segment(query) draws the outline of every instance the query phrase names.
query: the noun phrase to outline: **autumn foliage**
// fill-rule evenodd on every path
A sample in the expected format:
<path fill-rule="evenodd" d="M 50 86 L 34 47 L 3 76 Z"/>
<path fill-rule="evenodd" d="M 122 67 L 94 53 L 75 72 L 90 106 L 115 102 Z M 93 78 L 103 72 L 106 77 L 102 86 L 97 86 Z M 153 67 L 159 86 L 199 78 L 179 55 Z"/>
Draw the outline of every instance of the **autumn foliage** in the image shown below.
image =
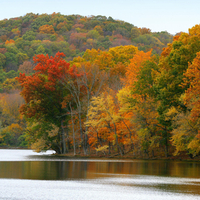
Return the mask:
<path fill-rule="evenodd" d="M 50 123 L 61 128 L 60 132 L 64 131 L 63 127 L 63 123 L 66 110 L 66 106 L 68 102 L 66 102 L 66 97 L 68 96 L 68 92 L 63 87 L 67 84 L 68 78 L 73 79 L 81 75 L 77 73 L 75 67 L 70 67 L 70 64 L 66 62 L 63 58 L 66 55 L 58 52 L 54 57 L 50 57 L 47 55 L 38 55 L 34 58 L 34 62 L 38 64 L 34 67 L 35 73 L 30 76 L 26 76 L 25 74 L 21 74 L 17 79 L 20 83 L 23 89 L 21 93 L 26 103 L 22 105 L 19 112 L 29 119 L 34 119 L 34 123 L 44 121 L 45 125 L 46 124 Z M 51 148 L 53 148 L 58 152 L 66 152 L 65 144 L 59 136 L 57 134 L 58 140 L 53 143 L 57 143 L 57 147 L 52 147 L 56 144 L 52 144 Z M 43 136 L 36 139 L 44 140 Z M 61 147 L 59 146 L 60 140 L 63 146 Z M 58 134 L 63 134 L 62 132 Z"/>
<path fill-rule="evenodd" d="M 76 154 L 107 156 L 127 156 L 137 158 L 159 158 L 172 156 L 199 157 L 200 153 L 200 131 L 199 127 L 200 106 L 199 91 L 200 79 L 200 26 L 197 25 L 189 29 L 189 33 L 178 33 L 171 41 L 166 33 L 153 33 L 147 28 L 138 28 L 120 21 L 115 21 L 102 16 L 95 17 L 69 16 L 54 13 L 52 16 L 47 15 L 37 16 L 30 14 L 28 24 L 23 24 L 22 29 L 12 28 L 12 33 L 8 34 L 2 29 L 1 40 L 4 44 L 0 49 L 0 87 L 1 91 L 0 100 L 1 104 L 0 109 L 2 128 L 0 132 L 0 145 L 11 144 L 26 144 L 37 151 L 53 149 L 59 154 L 71 153 Z"/>

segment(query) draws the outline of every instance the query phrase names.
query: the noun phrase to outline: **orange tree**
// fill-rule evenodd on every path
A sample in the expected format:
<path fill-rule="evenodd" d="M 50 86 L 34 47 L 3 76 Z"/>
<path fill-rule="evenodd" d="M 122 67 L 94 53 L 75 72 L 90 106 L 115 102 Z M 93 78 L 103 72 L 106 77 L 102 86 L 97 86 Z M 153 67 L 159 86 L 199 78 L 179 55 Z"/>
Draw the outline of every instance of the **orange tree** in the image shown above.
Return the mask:
<path fill-rule="evenodd" d="M 190 64 L 185 74 L 184 74 L 186 77 L 185 81 L 186 83 L 190 83 L 190 87 L 186 90 L 185 103 L 191 110 L 191 120 L 195 121 L 196 120 L 199 118 L 200 114 L 200 101 L 199 97 L 200 93 L 200 52 L 198 52 L 196 57 L 193 61 L 192 64 Z"/>
<path fill-rule="evenodd" d="M 158 69 L 157 64 L 158 60 L 155 56 L 151 56 L 151 51 L 148 52 L 138 51 L 130 61 L 130 63 L 126 69 L 126 76 L 123 80 L 125 85 L 118 93 L 118 97 L 121 103 L 120 112 L 132 118 L 131 121 L 129 120 L 125 123 L 129 124 L 129 131 L 130 137 L 129 143 L 132 143 L 132 148 L 134 143 L 137 147 L 134 151 L 139 149 L 143 150 L 145 154 L 149 155 L 150 151 L 154 157 L 154 152 L 160 144 L 161 135 L 160 131 L 160 126 L 157 119 L 158 115 L 157 110 L 156 112 L 157 105 L 154 98 L 155 94 L 153 86 L 154 82 L 153 78 L 154 74 Z"/>
<path fill-rule="evenodd" d="M 20 109 L 21 114 L 22 114 L 32 122 L 31 126 L 35 128 L 37 127 L 37 131 L 33 129 L 35 133 L 29 130 L 29 138 L 32 143 L 36 143 L 34 146 L 38 146 L 36 144 L 41 144 L 39 150 L 50 148 L 54 149 L 58 153 L 66 153 L 66 149 L 65 132 L 64 128 L 67 121 L 68 111 L 68 103 L 70 100 L 70 93 L 65 88 L 65 84 L 67 84 L 67 80 L 70 76 L 70 81 L 74 80 L 79 75 L 74 67 L 70 67 L 70 64 L 66 62 L 63 58 L 65 55 L 59 52 L 53 57 L 49 57 L 47 54 L 46 56 L 42 54 L 34 57 L 34 62 L 37 63 L 36 67 L 34 68 L 35 72 L 32 76 L 26 76 L 25 74 L 21 74 L 17 79 L 20 83 L 22 87 L 22 91 L 21 94 L 25 101 L 25 104 L 22 105 Z M 51 131 L 51 129 L 57 130 L 57 133 L 51 134 L 47 131 Z M 32 126 L 34 122 L 35 126 Z"/>

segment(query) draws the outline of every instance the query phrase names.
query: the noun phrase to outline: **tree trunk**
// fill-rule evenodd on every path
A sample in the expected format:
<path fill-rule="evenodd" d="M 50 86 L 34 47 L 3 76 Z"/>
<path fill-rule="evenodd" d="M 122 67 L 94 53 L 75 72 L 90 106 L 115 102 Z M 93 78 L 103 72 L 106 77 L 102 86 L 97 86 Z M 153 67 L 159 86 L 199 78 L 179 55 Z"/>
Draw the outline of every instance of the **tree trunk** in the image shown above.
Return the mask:
<path fill-rule="evenodd" d="M 166 144 L 165 147 L 165 157 L 168 157 L 168 144 Z"/>
<path fill-rule="evenodd" d="M 168 157 L 168 132 L 165 126 L 165 133 L 164 137 L 165 141 L 165 157 Z"/>
<path fill-rule="evenodd" d="M 64 140 L 66 140 L 66 145 L 67 143 L 66 148 L 66 152 L 67 154 L 70 150 L 70 146 L 69 135 L 68 129 L 66 129 L 66 137 L 68 137 Z"/>
<path fill-rule="evenodd" d="M 123 156 L 123 155 L 122 151 L 118 142 L 118 136 L 117 136 L 115 123 L 113 123 L 114 125 L 114 131 L 116 139 L 116 142 L 118 150 L 119 151 L 121 156 Z"/>
<path fill-rule="evenodd" d="M 108 153 L 110 156 L 111 152 L 111 145 L 109 140 L 109 151 Z"/>
<path fill-rule="evenodd" d="M 84 155 L 88 154 L 87 153 L 87 151 L 85 145 L 85 138 L 83 136 L 83 130 L 81 120 L 81 114 L 79 110 L 79 116 L 78 114 L 79 118 L 79 122 L 80 130 L 81 141 L 83 142 L 81 142 L 83 146 Z"/>
<path fill-rule="evenodd" d="M 131 147 L 133 151 L 133 156 L 135 154 L 134 151 L 134 144 L 132 138 L 132 133 L 128 126 L 127 125 L 124 121 L 123 118 L 122 120 L 124 124 L 128 130 L 129 131 L 129 135 L 131 143 Z"/>
<path fill-rule="evenodd" d="M 76 146 L 75 143 L 76 145 L 75 138 L 75 134 L 74 127 L 74 123 L 73 119 L 72 110 L 71 103 L 68 105 L 70 106 L 71 114 L 72 127 L 73 135 L 73 143 L 74 155 L 76 155 Z"/>
<path fill-rule="evenodd" d="M 154 158 L 154 150 L 152 150 L 152 158 Z"/>
<path fill-rule="evenodd" d="M 63 120 L 61 120 L 61 140 L 62 150 L 62 154 L 66 154 L 66 147 L 65 136 L 63 124 Z"/>

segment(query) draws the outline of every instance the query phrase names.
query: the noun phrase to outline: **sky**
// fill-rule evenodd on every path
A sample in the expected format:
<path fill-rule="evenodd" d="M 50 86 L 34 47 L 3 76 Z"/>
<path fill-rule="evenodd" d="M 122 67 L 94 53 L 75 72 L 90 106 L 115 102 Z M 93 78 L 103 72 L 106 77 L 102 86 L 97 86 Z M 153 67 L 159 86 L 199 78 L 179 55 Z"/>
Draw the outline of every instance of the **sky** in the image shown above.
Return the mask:
<path fill-rule="evenodd" d="M 188 32 L 188 29 L 193 27 L 195 25 L 200 23 L 200 0 L 0 0 L 0 20 L 23 16 L 27 13 L 31 12 L 37 14 L 37 13 L 42 14 L 44 13 L 51 14 L 54 12 L 58 12 L 64 15 L 79 14 L 83 16 L 100 15 L 108 17 L 110 16 L 114 19 L 116 19 L 131 23 L 135 26 L 139 27 L 143 27 L 150 28 L 152 32 L 166 31 L 172 34 L 175 34 L 179 32 Z"/>

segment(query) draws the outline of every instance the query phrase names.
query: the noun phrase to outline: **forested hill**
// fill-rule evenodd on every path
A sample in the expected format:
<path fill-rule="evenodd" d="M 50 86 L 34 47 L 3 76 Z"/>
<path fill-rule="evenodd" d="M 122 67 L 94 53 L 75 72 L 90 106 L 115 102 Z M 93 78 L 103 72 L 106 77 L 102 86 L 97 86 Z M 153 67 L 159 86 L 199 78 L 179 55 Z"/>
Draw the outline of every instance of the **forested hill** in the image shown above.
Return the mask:
<path fill-rule="evenodd" d="M 30 147 L 38 152 L 43 150 L 52 149 L 58 154 L 113 156 L 117 155 L 138 158 L 160 158 L 164 157 L 179 158 L 186 158 L 191 157 L 200 160 L 200 103 L 199 99 L 200 93 L 200 24 L 190 27 L 188 33 L 183 32 L 174 36 L 166 32 L 153 33 L 149 28 L 139 28 L 126 22 L 102 16 L 95 16 L 85 17 L 78 15 L 65 16 L 58 13 L 38 15 L 30 13 L 22 17 L 0 21 L 0 147 Z"/>
<path fill-rule="evenodd" d="M 46 54 L 54 56 L 58 51 L 63 52 L 66 56 L 66 60 L 69 61 L 78 56 L 82 56 L 87 49 L 94 49 L 107 50 L 111 47 L 129 45 L 133 45 L 146 52 L 153 48 L 153 54 L 160 54 L 163 48 L 167 46 L 167 44 L 172 42 L 173 36 L 167 32 L 153 32 L 148 28 L 139 28 L 129 23 L 100 15 L 87 17 L 78 15 L 63 15 L 59 13 L 54 13 L 50 15 L 46 14 L 39 15 L 37 14 L 29 13 L 25 15 L 26 16 L 0 20 L 0 67 L 3 67 L 5 73 L 11 70 L 18 71 L 20 65 L 24 63 L 24 61 L 32 61 L 35 54 Z"/>

